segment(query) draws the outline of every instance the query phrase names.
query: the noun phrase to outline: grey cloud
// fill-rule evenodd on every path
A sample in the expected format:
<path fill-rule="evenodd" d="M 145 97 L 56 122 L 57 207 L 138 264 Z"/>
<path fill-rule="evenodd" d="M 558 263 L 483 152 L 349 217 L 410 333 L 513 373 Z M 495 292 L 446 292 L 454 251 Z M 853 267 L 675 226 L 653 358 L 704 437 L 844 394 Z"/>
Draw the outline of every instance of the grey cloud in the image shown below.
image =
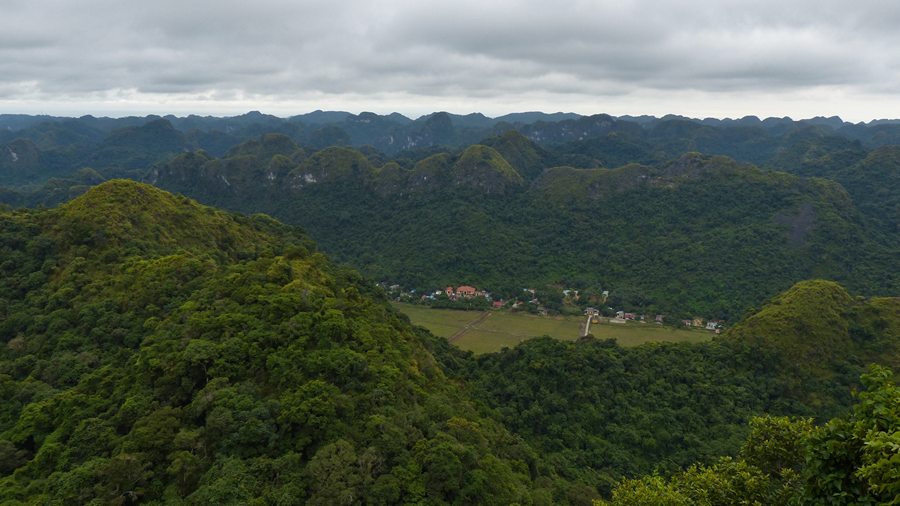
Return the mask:
<path fill-rule="evenodd" d="M 37 96 L 47 100 L 125 94 L 170 95 L 188 100 L 192 97 L 251 97 L 272 101 L 314 97 L 382 100 L 385 95 L 397 94 L 425 101 L 466 103 L 468 98 L 516 102 L 550 97 L 569 104 L 569 97 L 657 96 L 683 91 L 725 96 L 729 93 L 801 93 L 809 87 L 835 87 L 860 97 L 897 90 L 900 79 L 900 4 L 863 0 L 850 4 L 838 0 L 667 2 L 643 0 L 538 2 L 534 1 L 377 2 L 351 1 L 189 1 L 119 2 L 108 0 L 57 1 L 6 1 L 0 23 L 0 98 L 5 105 Z"/>

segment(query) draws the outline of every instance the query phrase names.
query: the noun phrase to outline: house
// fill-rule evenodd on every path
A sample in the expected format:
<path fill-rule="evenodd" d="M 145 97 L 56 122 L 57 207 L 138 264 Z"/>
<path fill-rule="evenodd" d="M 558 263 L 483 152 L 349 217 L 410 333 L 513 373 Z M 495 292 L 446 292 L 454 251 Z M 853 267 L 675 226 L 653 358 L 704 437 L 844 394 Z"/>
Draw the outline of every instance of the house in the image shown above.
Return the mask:
<path fill-rule="evenodd" d="M 692 326 L 701 328 L 704 327 L 704 319 L 699 317 L 694 317 L 692 321 Z"/>
<path fill-rule="evenodd" d="M 593 316 L 599 315 L 599 313 L 600 313 L 598 309 L 591 307 L 589 307 L 584 310 L 584 314 L 586 315 Z"/>
<path fill-rule="evenodd" d="M 655 323 L 661 325 L 664 323 L 664 315 L 659 314 L 655 316 Z"/>
<path fill-rule="evenodd" d="M 723 322 L 719 320 L 711 320 L 707 322 L 706 327 L 707 330 L 717 331 L 718 330 L 722 327 L 724 322 Z"/>
<path fill-rule="evenodd" d="M 455 294 L 454 290 L 452 286 L 448 286 L 444 291 L 447 297 L 452 298 L 453 298 Z"/>
<path fill-rule="evenodd" d="M 636 318 L 636 314 L 634 313 L 624 313 L 622 317 L 626 320 L 635 320 Z"/>
<path fill-rule="evenodd" d="M 693 322 L 692 320 L 688 319 L 684 319 L 683 321 L 682 319 L 682 324 L 686 327 L 691 327 Z"/>
<path fill-rule="evenodd" d="M 473 287 L 466 285 L 461 285 L 456 290 L 456 295 L 459 297 L 470 298 L 476 296 L 477 290 Z"/>
<path fill-rule="evenodd" d="M 625 315 L 624 311 L 617 311 L 616 314 L 615 318 L 624 320 L 624 315 Z"/>
<path fill-rule="evenodd" d="M 501 300 L 497 300 L 492 302 L 492 307 L 495 309 L 499 309 L 503 307 L 505 303 Z"/>

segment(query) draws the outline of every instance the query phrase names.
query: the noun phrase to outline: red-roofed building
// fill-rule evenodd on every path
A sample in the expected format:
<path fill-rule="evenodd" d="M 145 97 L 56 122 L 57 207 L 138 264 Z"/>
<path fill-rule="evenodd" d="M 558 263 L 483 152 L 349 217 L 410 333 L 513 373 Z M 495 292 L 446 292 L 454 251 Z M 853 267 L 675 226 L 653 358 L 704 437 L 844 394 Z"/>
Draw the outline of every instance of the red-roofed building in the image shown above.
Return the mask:
<path fill-rule="evenodd" d="M 477 291 L 475 288 L 467 285 L 461 285 L 456 290 L 456 295 L 459 297 L 469 298 L 474 297 Z"/>

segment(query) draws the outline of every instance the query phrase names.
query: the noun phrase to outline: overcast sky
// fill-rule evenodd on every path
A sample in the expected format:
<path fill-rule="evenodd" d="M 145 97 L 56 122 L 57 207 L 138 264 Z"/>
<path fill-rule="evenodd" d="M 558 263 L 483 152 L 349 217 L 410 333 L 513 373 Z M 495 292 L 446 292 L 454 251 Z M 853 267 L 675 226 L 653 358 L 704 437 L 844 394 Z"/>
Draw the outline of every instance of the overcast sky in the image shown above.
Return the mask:
<path fill-rule="evenodd" d="M 113 115 L 160 113 L 237 114 L 252 110 L 285 116 L 323 109 L 385 113 L 396 111 L 412 116 L 439 110 L 461 113 L 480 111 L 490 116 L 532 110 L 622 114 L 681 114 L 694 117 L 787 116 L 797 118 L 837 115 L 852 121 L 900 117 L 900 2 L 863 0 L 553 1 L 456 0 L 447 2 L 334 0 L 309 1 L 233 0 L 0 0 L 0 112 Z"/>

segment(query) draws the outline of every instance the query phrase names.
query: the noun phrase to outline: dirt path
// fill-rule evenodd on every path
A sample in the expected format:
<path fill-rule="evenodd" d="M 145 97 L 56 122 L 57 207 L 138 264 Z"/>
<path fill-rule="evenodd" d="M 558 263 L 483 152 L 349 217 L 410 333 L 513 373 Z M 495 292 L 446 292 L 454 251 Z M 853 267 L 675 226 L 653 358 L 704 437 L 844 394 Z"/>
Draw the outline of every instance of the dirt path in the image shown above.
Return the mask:
<path fill-rule="evenodd" d="M 452 342 L 458 339 L 474 327 L 478 325 L 491 315 L 491 311 L 485 311 L 479 315 L 479 317 L 468 323 L 460 330 L 449 337 L 448 341 Z"/>

